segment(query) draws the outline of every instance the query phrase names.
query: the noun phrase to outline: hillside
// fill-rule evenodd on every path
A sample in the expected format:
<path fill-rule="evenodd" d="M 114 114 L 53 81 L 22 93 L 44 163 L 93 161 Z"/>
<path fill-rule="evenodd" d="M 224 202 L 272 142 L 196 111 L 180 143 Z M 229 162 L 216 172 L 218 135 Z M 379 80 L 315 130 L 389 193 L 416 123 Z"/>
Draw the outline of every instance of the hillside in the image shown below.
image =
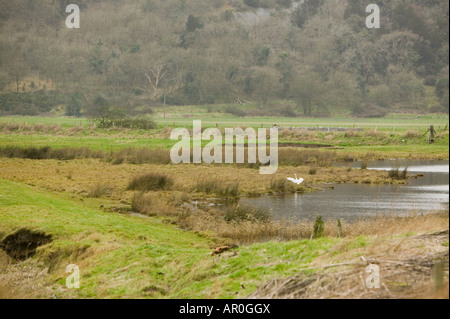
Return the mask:
<path fill-rule="evenodd" d="M 370 117 L 377 117 L 395 111 L 422 113 L 437 112 L 448 113 L 448 28 L 449 6 L 447 1 L 377 0 L 381 13 L 381 29 L 368 29 L 365 25 L 367 0 L 308 0 L 297 2 L 286 0 L 202 0 L 76 1 L 81 10 L 81 29 L 68 29 L 65 25 L 67 0 L 17 1 L 0 0 L 0 115 L 35 115 L 50 112 L 75 116 L 94 114 L 101 107 L 121 114 L 138 115 L 152 112 L 152 107 L 165 105 L 234 104 L 233 108 L 223 111 L 233 113 L 242 104 L 253 104 L 259 115 L 286 116 L 320 116 L 338 113 Z"/>

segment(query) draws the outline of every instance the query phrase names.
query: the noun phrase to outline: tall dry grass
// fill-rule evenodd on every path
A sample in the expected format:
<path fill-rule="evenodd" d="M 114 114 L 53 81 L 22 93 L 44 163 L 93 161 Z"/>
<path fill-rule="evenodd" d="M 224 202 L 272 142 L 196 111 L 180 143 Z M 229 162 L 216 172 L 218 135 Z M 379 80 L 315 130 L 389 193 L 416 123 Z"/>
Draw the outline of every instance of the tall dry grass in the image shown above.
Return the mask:
<path fill-rule="evenodd" d="M 124 163 L 135 164 L 168 164 L 171 162 L 169 150 L 161 149 L 137 148 L 126 148 L 115 152 L 111 152 L 107 157 L 107 161 L 115 165 Z"/>
<path fill-rule="evenodd" d="M 228 182 L 224 180 L 213 178 L 215 177 L 205 177 L 203 176 L 198 179 L 195 187 L 195 191 L 201 193 L 210 194 L 214 194 L 218 196 L 225 197 L 235 197 L 239 196 L 240 192 L 239 186 L 239 182 L 235 181 L 236 182 Z"/>
<path fill-rule="evenodd" d="M 99 198 L 110 195 L 113 189 L 113 187 L 112 187 L 106 183 L 102 182 L 98 182 L 92 186 L 91 187 L 88 192 L 87 196 L 93 198 Z"/>
<path fill-rule="evenodd" d="M 148 191 L 163 190 L 169 190 L 174 184 L 173 178 L 167 175 L 162 173 L 151 172 L 144 174 L 138 175 L 132 178 L 132 179 L 129 183 L 127 190 L 134 190 L 144 192 Z"/>
<path fill-rule="evenodd" d="M 401 168 L 396 168 L 388 171 L 388 174 L 389 178 L 396 180 L 406 180 L 408 177 L 407 171 L 408 169 L 407 167 L 402 170 L 399 169 Z"/>
<path fill-rule="evenodd" d="M 17 158 L 23 158 L 39 160 L 44 159 L 70 160 L 82 158 L 102 158 L 105 156 L 104 152 L 98 150 L 94 150 L 89 148 L 68 148 L 54 149 L 48 146 L 40 147 L 26 147 L 7 146 L 0 148 L 0 157 Z"/>

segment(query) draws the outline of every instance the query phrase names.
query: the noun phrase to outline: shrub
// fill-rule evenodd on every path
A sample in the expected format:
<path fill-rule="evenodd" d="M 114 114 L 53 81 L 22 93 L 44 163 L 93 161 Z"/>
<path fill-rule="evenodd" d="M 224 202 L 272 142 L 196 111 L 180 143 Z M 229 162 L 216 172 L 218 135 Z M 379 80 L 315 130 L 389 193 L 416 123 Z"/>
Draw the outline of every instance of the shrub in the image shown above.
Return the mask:
<path fill-rule="evenodd" d="M 293 108 L 289 105 L 284 108 L 280 110 L 280 114 L 283 116 L 288 117 L 296 117 L 297 115 Z"/>
<path fill-rule="evenodd" d="M 150 119 L 138 118 L 128 118 L 126 119 L 113 120 L 114 124 L 121 127 L 137 129 L 148 130 L 156 129 L 158 124 L 154 121 Z"/>
<path fill-rule="evenodd" d="M 237 107 L 231 106 L 229 106 L 224 109 L 225 114 L 226 113 L 230 113 L 229 114 L 239 117 L 242 117 L 247 115 L 245 111 Z"/>

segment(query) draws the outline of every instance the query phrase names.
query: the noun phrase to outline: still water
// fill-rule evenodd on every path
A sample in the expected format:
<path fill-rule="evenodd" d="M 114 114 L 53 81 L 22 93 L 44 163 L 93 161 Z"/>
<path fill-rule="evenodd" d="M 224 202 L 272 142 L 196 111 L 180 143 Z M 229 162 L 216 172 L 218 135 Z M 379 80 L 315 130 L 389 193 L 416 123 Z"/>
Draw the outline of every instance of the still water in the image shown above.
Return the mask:
<path fill-rule="evenodd" d="M 391 215 L 402 216 L 414 213 L 422 214 L 436 211 L 449 209 L 449 161 L 377 161 L 368 163 L 368 169 L 386 170 L 408 167 L 409 174 L 423 174 L 423 177 L 409 180 L 407 185 L 388 185 L 342 184 L 333 185 L 335 189 L 327 189 L 317 192 L 302 194 L 292 194 L 281 196 L 267 196 L 255 198 L 242 198 L 239 202 L 270 209 L 275 219 L 314 220 L 319 214 L 326 220 L 341 218 L 348 221 L 380 215 Z M 361 163 L 355 163 L 353 167 L 360 167 Z"/>

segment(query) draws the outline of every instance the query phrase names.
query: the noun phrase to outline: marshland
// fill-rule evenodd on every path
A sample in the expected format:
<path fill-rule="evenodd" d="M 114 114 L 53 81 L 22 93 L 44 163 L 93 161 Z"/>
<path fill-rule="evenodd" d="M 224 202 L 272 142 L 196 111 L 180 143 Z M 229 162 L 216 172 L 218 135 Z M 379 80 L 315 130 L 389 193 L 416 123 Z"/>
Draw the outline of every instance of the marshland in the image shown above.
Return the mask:
<path fill-rule="evenodd" d="M 367 0 L 256 0 L 78 1 L 81 28 L 68 28 L 66 1 L 0 1 L 0 298 L 78 299 L 145 298 L 153 299 L 334 298 L 448 298 L 449 211 L 448 168 L 449 155 L 448 82 L 448 1 L 380 1 L 380 29 L 365 25 Z M 231 129 L 278 132 L 277 169 L 273 174 L 260 174 L 265 162 L 250 163 L 253 142 L 244 139 L 244 163 L 194 163 L 194 142 L 189 142 L 189 161 L 175 165 L 170 151 L 178 141 L 170 138 L 176 128 L 194 137 L 196 120 L 223 136 Z M 365 284 L 367 266 L 378 266 L 382 280 L 378 289 Z M 239 142 L 218 141 L 216 150 L 236 152 Z M 79 273 L 79 289 L 68 284 L 75 268 Z M 202 140 L 199 145 L 204 148 L 210 141 Z"/>
<path fill-rule="evenodd" d="M 166 125 L 150 130 L 122 128 L 100 129 L 89 124 L 61 125 L 56 117 L 53 123 L 32 123 L 29 118 L 2 118 L 0 158 L 2 238 L 21 229 L 41 232 L 52 236 L 52 241 L 38 247 L 35 255 L 20 264 L 3 252 L 3 296 L 36 297 L 131 297 L 171 298 L 184 297 L 242 298 L 248 296 L 267 280 L 287 277 L 297 274 L 311 275 L 311 270 L 301 272 L 328 251 L 327 264 L 371 253 L 395 238 L 409 238 L 418 234 L 428 234 L 448 228 L 448 169 L 443 181 L 447 177 L 447 190 L 430 194 L 428 210 L 407 207 L 401 211 L 392 207 L 393 203 L 405 204 L 405 198 L 394 196 L 387 211 L 370 212 L 368 203 L 339 216 L 338 205 L 326 196 L 336 194 L 341 204 L 347 200 L 337 188 L 350 187 L 345 192 L 349 197 L 357 196 L 365 189 L 373 205 L 380 205 L 386 199 L 378 198 L 376 189 L 385 188 L 395 193 L 423 181 L 428 186 L 430 176 L 409 165 L 422 162 L 418 158 L 428 159 L 428 165 L 448 165 L 448 134 L 443 124 L 435 145 L 429 145 L 426 137 L 404 130 L 396 133 L 364 131 L 324 132 L 280 130 L 280 141 L 279 156 L 280 167 L 274 175 L 261 175 L 256 164 L 173 164 L 170 160 L 170 146 L 177 142 L 170 140 L 170 128 Z M 82 277 L 84 284 L 76 292 L 65 288 L 65 265 L 74 262 L 84 270 Z M 32 283 L 24 277 L 24 265 L 37 272 L 44 271 L 39 284 L 29 291 L 21 289 L 10 290 L 17 279 L 26 287 Z M 325 226 L 321 238 L 312 239 L 315 218 L 324 216 Z M 383 149 L 377 144 L 381 141 L 390 141 L 409 151 Z M 215 247 L 236 247 L 222 254 L 210 256 Z M 286 180 L 295 174 L 305 179 L 299 186 Z M 388 161 L 392 170 L 382 167 L 378 161 L 397 157 L 398 161 Z M 347 244 L 345 258 L 337 249 Z M 33 143 L 33 139 L 46 141 L 46 145 Z M 296 204 L 300 199 L 306 205 L 299 208 Z M 133 276 L 145 272 L 144 278 Z M 281 198 L 284 206 L 276 205 Z M 423 285 L 433 285 L 431 280 Z"/>

